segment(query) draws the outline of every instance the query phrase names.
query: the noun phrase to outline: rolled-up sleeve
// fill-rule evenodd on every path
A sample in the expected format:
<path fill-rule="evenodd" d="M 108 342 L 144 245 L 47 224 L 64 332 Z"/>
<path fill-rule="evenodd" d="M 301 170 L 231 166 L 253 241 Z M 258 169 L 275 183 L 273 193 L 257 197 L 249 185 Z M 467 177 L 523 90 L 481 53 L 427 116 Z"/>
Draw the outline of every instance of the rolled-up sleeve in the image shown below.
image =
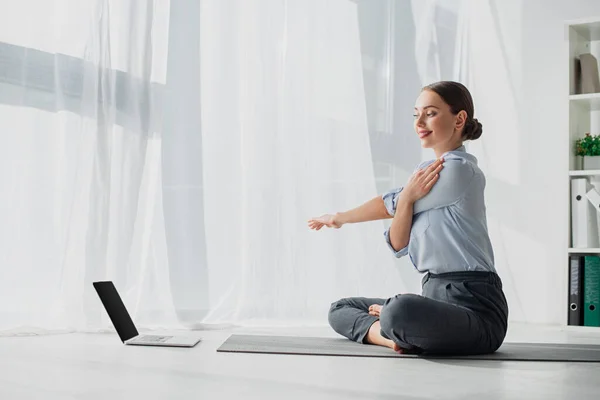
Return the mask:
<path fill-rule="evenodd" d="M 389 228 L 384 232 L 385 240 L 388 246 L 393 253 L 396 258 L 400 258 L 408 254 L 408 244 L 400 250 L 396 251 L 391 244 L 389 232 Z"/>
<path fill-rule="evenodd" d="M 383 201 L 388 213 L 390 216 L 394 216 L 397 204 L 398 196 L 402 190 L 403 189 L 401 186 L 400 188 L 394 189 L 382 195 L 382 197 Z"/>
<path fill-rule="evenodd" d="M 394 189 L 382 195 L 383 201 L 389 215 L 394 217 L 396 208 L 399 195 L 403 188 L 401 186 L 400 188 Z M 389 227 L 384 233 L 385 240 L 388 246 L 393 253 L 395 257 L 399 258 L 406 255 L 408 252 L 408 245 L 398 251 L 397 251 L 392 247 L 389 234 Z"/>

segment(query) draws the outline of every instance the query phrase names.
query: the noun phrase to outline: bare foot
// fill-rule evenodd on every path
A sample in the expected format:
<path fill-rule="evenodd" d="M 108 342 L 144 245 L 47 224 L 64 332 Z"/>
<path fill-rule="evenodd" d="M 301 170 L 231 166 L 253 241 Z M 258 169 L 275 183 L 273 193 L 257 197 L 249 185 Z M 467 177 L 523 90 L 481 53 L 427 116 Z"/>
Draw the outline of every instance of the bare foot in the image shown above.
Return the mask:
<path fill-rule="evenodd" d="M 382 306 L 375 304 L 374 304 L 369 307 L 369 314 L 375 316 L 380 317 Z"/>
<path fill-rule="evenodd" d="M 380 332 L 381 328 L 379 320 L 372 324 L 367 335 L 367 342 L 373 344 L 388 347 L 392 349 L 397 353 L 402 354 L 406 353 L 406 350 L 401 347 L 391 340 L 383 337 Z M 369 307 L 369 314 L 374 315 L 377 313 L 377 316 L 380 316 L 381 306 L 377 305 L 373 305 Z"/>
<path fill-rule="evenodd" d="M 404 349 L 403 349 L 395 343 L 393 341 L 393 344 L 392 349 L 396 352 L 400 354 L 402 354 L 404 353 Z"/>
<path fill-rule="evenodd" d="M 371 326 L 367 334 L 366 339 L 367 343 L 393 348 L 395 344 L 392 340 L 387 339 L 382 336 L 380 332 L 381 328 L 379 321 L 375 321 Z"/>

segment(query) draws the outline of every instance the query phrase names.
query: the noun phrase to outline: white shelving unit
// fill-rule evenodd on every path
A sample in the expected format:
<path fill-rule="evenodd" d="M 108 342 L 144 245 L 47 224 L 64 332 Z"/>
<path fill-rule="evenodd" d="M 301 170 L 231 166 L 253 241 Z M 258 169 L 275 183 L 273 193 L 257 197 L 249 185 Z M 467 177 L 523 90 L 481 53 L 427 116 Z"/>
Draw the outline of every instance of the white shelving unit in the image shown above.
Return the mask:
<path fill-rule="evenodd" d="M 600 176 L 600 170 L 570 170 L 568 174 L 572 177 L 587 177 Z"/>
<path fill-rule="evenodd" d="M 568 248 L 569 254 L 596 254 L 600 253 L 600 248 Z"/>
<path fill-rule="evenodd" d="M 569 99 L 572 104 L 578 107 L 587 111 L 595 111 L 600 110 L 600 93 L 595 93 L 591 94 L 570 95 Z"/>
<path fill-rule="evenodd" d="M 587 248 L 572 248 L 572 242 L 571 208 L 570 183 L 571 179 L 585 177 L 600 183 L 600 170 L 582 170 L 581 157 L 575 156 L 575 142 L 578 138 L 582 138 L 588 132 L 595 135 L 600 134 L 600 93 L 581 93 L 581 88 L 578 71 L 579 67 L 578 60 L 581 54 L 590 53 L 600 60 L 600 17 L 565 22 L 565 36 L 568 46 L 568 65 L 569 87 L 568 99 L 569 161 L 568 183 L 569 203 L 568 216 L 569 224 L 567 254 L 565 261 L 564 288 L 564 294 L 568 297 L 568 273 L 569 257 L 576 254 L 583 255 L 600 255 L 600 243 L 593 247 Z M 564 312 L 564 325 L 570 329 L 600 329 L 595 327 L 582 327 L 568 326 L 568 312 L 566 306 Z"/>

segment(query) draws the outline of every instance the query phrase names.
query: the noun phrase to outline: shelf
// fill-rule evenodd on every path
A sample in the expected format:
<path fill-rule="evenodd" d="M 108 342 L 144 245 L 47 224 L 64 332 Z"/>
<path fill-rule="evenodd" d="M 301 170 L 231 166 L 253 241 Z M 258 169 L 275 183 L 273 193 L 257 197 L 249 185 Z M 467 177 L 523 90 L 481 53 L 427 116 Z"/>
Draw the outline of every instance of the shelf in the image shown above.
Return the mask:
<path fill-rule="evenodd" d="M 569 248 L 568 251 L 570 254 L 575 253 L 586 253 L 584 254 L 592 253 L 590 254 L 599 253 L 600 255 L 600 248 Z"/>
<path fill-rule="evenodd" d="M 565 325 L 560 327 L 560 330 L 570 332 L 591 333 L 597 334 L 600 329 L 599 327 L 595 326 L 579 326 L 569 325 Z"/>
<path fill-rule="evenodd" d="M 570 21 L 566 24 L 577 32 L 581 36 L 586 40 L 591 41 L 595 41 L 600 40 L 600 21 L 596 18 L 592 19 L 583 19 L 574 21 Z"/>
<path fill-rule="evenodd" d="M 600 175 L 600 170 L 573 170 L 569 171 L 569 176 L 581 177 L 584 176 L 596 176 Z"/>
<path fill-rule="evenodd" d="M 571 103 L 576 105 L 587 110 L 593 111 L 600 110 L 600 93 L 592 93 L 588 94 L 569 95 L 569 99 Z"/>

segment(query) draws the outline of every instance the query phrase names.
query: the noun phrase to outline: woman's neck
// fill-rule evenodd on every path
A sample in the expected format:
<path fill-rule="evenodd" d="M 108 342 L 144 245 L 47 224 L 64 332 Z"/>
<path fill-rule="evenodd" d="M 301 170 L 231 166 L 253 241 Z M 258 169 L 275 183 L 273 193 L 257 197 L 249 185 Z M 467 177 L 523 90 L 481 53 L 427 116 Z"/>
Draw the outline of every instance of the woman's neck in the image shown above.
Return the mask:
<path fill-rule="evenodd" d="M 450 146 L 446 146 L 433 149 L 437 159 L 438 159 L 445 153 L 449 151 L 453 151 L 458 149 L 459 148 L 463 145 L 462 141 L 461 143 Z"/>

